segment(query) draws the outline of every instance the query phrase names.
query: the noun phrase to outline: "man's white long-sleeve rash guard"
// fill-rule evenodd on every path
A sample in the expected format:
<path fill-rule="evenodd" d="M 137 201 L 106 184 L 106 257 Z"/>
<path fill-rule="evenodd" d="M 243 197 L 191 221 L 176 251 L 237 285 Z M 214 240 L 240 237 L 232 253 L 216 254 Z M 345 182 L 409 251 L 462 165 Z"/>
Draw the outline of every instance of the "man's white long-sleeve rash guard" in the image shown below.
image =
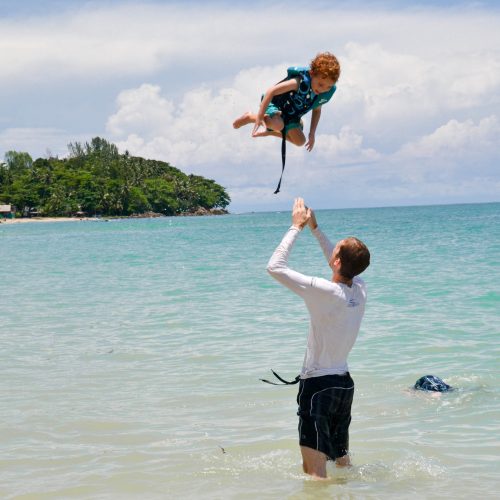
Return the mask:
<path fill-rule="evenodd" d="M 348 370 L 347 357 L 353 346 L 358 334 L 366 303 L 366 285 L 360 277 L 354 277 L 351 287 L 321 278 L 308 276 L 288 268 L 288 258 L 292 247 L 300 232 L 296 227 L 291 226 L 269 260 L 267 270 L 276 280 L 300 296 L 304 301 L 310 314 L 310 325 L 305 356 L 300 378 L 306 378 L 334 374 L 345 374 Z M 334 247 L 321 230 L 317 228 L 312 231 L 319 243 L 328 262 L 331 258 Z"/>

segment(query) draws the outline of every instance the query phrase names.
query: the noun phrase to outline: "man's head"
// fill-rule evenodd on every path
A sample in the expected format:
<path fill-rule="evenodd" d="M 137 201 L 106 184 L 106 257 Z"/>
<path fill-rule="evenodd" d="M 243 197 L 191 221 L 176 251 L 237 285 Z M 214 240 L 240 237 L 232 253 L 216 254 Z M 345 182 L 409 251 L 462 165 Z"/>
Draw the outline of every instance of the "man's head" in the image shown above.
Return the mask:
<path fill-rule="evenodd" d="M 313 91 L 317 94 L 328 92 L 338 80 L 340 75 L 340 65 L 336 57 L 332 54 L 328 52 L 324 52 L 317 55 L 310 63 L 311 83 Z"/>
<path fill-rule="evenodd" d="M 417 380 L 413 389 L 425 391 L 442 392 L 446 392 L 451 391 L 454 389 L 447 384 L 440 378 L 436 376 L 430 375 L 426 375 Z"/>
<path fill-rule="evenodd" d="M 330 265 L 334 271 L 337 271 L 345 279 L 350 280 L 364 271 L 370 265 L 370 252 L 364 243 L 356 237 L 349 237 L 338 242 L 332 254 L 330 261 Z"/>

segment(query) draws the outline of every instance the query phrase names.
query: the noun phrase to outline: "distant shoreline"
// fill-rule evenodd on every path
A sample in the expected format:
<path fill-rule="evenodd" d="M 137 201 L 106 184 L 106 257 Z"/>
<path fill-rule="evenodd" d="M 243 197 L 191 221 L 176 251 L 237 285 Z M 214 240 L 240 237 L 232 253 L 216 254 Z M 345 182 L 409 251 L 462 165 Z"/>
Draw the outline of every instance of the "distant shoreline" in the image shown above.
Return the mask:
<path fill-rule="evenodd" d="M 173 216 L 163 216 L 165 215 L 151 213 L 127 216 L 113 216 L 91 217 L 27 217 L 8 219 L 0 218 L 0 224 L 12 225 L 12 224 L 35 223 L 60 222 L 95 221 L 93 222 L 126 219 L 136 219 L 172 217 L 187 217 L 191 216 L 196 217 L 203 216 L 226 215 L 230 214 L 225 210 L 216 209 L 210 210 L 204 210 L 191 213 L 184 213 Z"/>
<path fill-rule="evenodd" d="M 30 218 L 24 218 L 4 219 L 0 219 L 0 224 L 12 225 L 13 224 L 33 223 L 54 222 L 82 221 L 93 221 L 102 220 L 97 218 L 91 217 L 34 217 Z"/>

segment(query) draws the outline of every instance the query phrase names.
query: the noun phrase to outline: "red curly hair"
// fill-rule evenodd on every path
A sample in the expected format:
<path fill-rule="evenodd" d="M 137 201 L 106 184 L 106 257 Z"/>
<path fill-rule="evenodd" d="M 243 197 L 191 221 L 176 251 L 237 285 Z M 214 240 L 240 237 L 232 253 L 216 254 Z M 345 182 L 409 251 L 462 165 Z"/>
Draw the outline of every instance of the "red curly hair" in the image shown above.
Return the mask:
<path fill-rule="evenodd" d="M 338 80 L 340 75 L 340 65 L 336 57 L 332 53 L 328 52 L 324 52 L 319 54 L 310 62 L 310 70 L 312 74 L 326 78 L 331 78 L 335 84 Z"/>

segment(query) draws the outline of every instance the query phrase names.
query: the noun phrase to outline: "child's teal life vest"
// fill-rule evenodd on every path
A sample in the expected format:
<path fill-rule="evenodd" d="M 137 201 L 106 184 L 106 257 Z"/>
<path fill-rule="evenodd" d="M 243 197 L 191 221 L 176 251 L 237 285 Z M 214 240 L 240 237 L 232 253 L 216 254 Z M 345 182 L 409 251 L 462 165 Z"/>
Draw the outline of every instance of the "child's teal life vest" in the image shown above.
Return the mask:
<path fill-rule="evenodd" d="M 309 68 L 305 67 L 290 67 L 287 71 L 287 76 L 283 81 L 298 78 L 299 85 L 297 90 L 274 96 L 271 102 L 281 110 L 285 125 L 292 122 L 299 122 L 302 116 L 311 110 L 319 107 L 328 102 L 331 98 L 336 90 L 335 84 L 328 92 L 322 93 L 318 95 L 313 92 L 311 86 L 311 77 Z"/>
<path fill-rule="evenodd" d="M 284 126 L 282 132 L 282 144 L 281 148 L 282 158 L 282 170 L 278 185 L 274 193 L 277 194 L 280 190 L 281 182 L 285 166 L 286 158 L 286 143 L 287 125 L 291 123 L 300 123 L 301 117 L 309 111 L 319 107 L 328 102 L 331 98 L 336 90 L 335 84 L 328 92 L 316 94 L 312 91 L 311 84 L 311 75 L 308 67 L 289 67 L 287 71 L 287 77 L 281 81 L 283 82 L 297 77 L 299 85 L 297 90 L 274 96 L 271 101 L 282 112 L 281 116 L 284 122 Z"/>

